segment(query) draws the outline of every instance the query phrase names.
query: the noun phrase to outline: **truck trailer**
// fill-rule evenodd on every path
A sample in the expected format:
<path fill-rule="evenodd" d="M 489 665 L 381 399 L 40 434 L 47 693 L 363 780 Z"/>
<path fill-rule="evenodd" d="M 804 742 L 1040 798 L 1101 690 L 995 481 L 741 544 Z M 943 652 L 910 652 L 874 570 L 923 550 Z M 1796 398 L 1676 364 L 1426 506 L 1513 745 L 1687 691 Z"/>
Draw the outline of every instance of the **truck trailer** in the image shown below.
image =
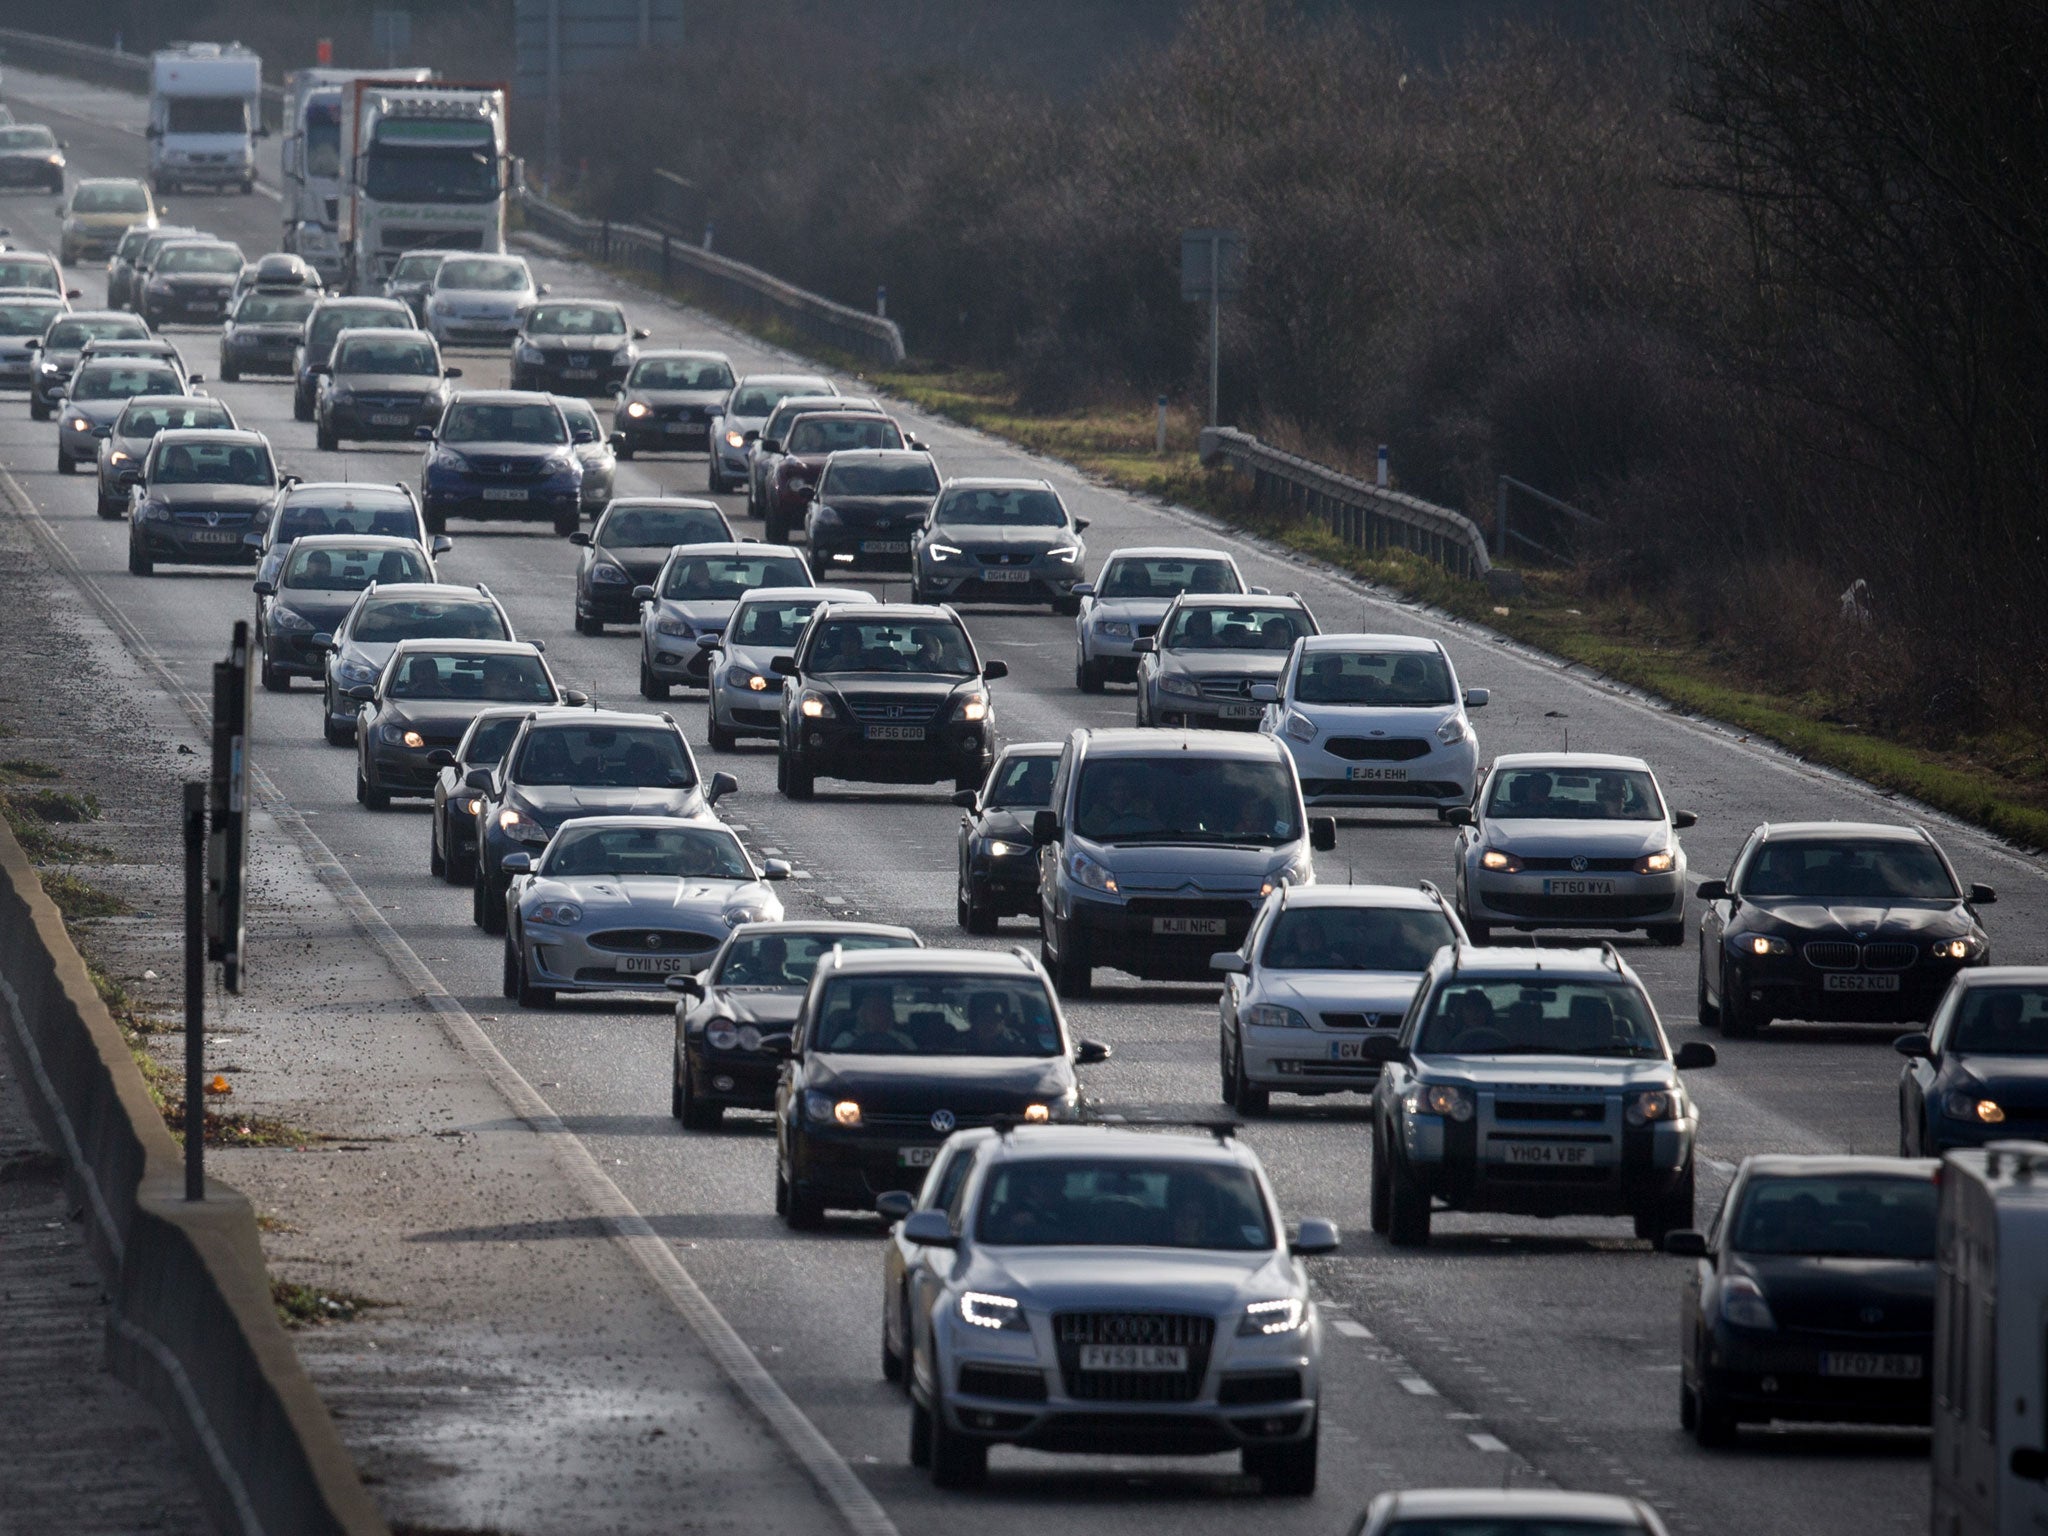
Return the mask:
<path fill-rule="evenodd" d="M 345 277 L 338 231 L 341 190 L 341 121 L 344 90 L 358 80 L 409 85 L 431 83 L 435 73 L 430 69 L 377 70 L 310 68 L 289 72 L 285 78 L 284 136 L 281 147 L 283 194 L 283 250 L 301 255 L 318 270 L 324 283 L 338 287 Z"/>
<path fill-rule="evenodd" d="M 507 152 L 506 88 L 499 84 L 435 83 L 399 87 L 360 79 L 343 88 L 340 134 L 343 187 L 337 222 L 348 288 L 354 293 L 377 293 L 401 254 L 427 248 L 490 252 L 503 251 L 507 200 L 516 169 Z"/>
<path fill-rule="evenodd" d="M 254 140 L 267 132 L 261 124 L 261 58 L 236 43 L 183 43 L 154 53 L 152 60 L 150 111 L 147 132 L 150 177 L 158 192 L 190 187 L 220 190 L 236 186 L 244 195 L 253 191 L 256 175 Z"/>

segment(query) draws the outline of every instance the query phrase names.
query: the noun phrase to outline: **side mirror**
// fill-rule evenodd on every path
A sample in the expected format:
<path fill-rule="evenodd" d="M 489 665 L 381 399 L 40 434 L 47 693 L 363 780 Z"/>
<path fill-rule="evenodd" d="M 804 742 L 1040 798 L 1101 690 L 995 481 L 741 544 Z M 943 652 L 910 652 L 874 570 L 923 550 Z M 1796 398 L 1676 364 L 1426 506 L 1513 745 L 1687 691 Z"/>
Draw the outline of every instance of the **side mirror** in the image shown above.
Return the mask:
<path fill-rule="evenodd" d="M 244 534 L 242 542 L 247 547 L 261 551 L 265 534 L 259 530 L 252 530 Z M 267 592 L 260 595 L 273 595 Z"/>
<path fill-rule="evenodd" d="M 771 858 L 764 861 L 762 878 L 767 881 L 781 881 L 789 879 L 793 872 L 793 867 L 787 859 Z"/>
<path fill-rule="evenodd" d="M 799 675 L 795 657 L 783 655 L 772 657 L 769 664 L 769 670 L 776 675 L 793 678 Z"/>
<path fill-rule="evenodd" d="M 607 438 L 608 445 L 615 451 L 623 450 L 626 446 L 626 435 L 621 431 L 613 431 Z"/>
<path fill-rule="evenodd" d="M 743 432 L 743 445 L 755 445 L 759 441 L 760 435 L 758 429 L 749 429 Z"/>
<path fill-rule="evenodd" d="M 347 690 L 347 697 L 358 702 L 374 702 L 376 695 L 375 685 L 363 684 L 352 687 Z"/>
<path fill-rule="evenodd" d="M 2015 1447 L 2009 1459 L 2009 1467 L 2015 1477 L 2034 1482 L 2048 1482 L 2048 1450 L 2030 1447 Z"/>
<path fill-rule="evenodd" d="M 1446 809 L 1441 817 L 1447 824 L 1467 827 L 1476 826 L 1476 817 L 1470 807 L 1459 806 Z"/>
<path fill-rule="evenodd" d="M 1275 682 L 1253 682 L 1250 688 L 1250 697 L 1253 701 L 1267 703 L 1275 702 L 1278 697 L 1278 688 Z"/>
<path fill-rule="evenodd" d="M 188 374 L 187 379 L 188 383 L 195 386 L 205 382 L 205 377 L 202 373 L 194 373 Z"/>
<path fill-rule="evenodd" d="M 1931 1055 L 1931 1040 L 1928 1032 L 1920 1031 L 1899 1035 L 1893 1042 L 1894 1049 L 1903 1056 L 1912 1059 L 1929 1059 Z"/>
<path fill-rule="evenodd" d="M 1978 906 L 1994 904 L 1997 898 L 1994 888 L 1981 884 L 1974 884 L 1970 886 L 1969 903 Z"/>
<path fill-rule="evenodd" d="M 74 300 L 82 297 L 82 290 L 75 288 L 65 289 L 65 298 Z"/>
<path fill-rule="evenodd" d="M 1005 661 L 997 659 L 985 662 L 982 669 L 982 676 L 985 681 L 993 681 L 1002 679 L 1009 675 L 1009 670 Z"/>
<path fill-rule="evenodd" d="M 1289 1245 L 1294 1256 L 1309 1257 L 1335 1252 L 1340 1246 L 1340 1236 L 1337 1227 L 1326 1219 L 1303 1219 Z"/>
<path fill-rule="evenodd" d="M 488 793 L 492 787 L 493 772 L 489 767 L 476 767 L 468 770 L 463 777 L 463 786 L 468 789 Z"/>
<path fill-rule="evenodd" d="M 723 649 L 722 634 L 705 634 L 697 637 L 695 643 L 698 649 L 705 651 L 713 651 Z"/>
<path fill-rule="evenodd" d="M 651 330 L 647 328 L 637 328 L 632 332 L 633 340 L 644 340 L 651 337 Z"/>
<path fill-rule="evenodd" d="M 590 694 L 584 690 L 564 689 L 562 693 L 563 706 L 571 708 L 583 708 L 594 707 L 594 702 Z"/>
<path fill-rule="evenodd" d="M 536 289 L 537 296 L 547 296 L 551 291 L 551 284 L 545 283 L 540 283 Z"/>
<path fill-rule="evenodd" d="M 1070 590 L 1071 595 L 1077 597 L 1091 597 L 1095 595 L 1095 583 L 1083 581 L 1075 584 Z"/>
<path fill-rule="evenodd" d="M 1485 707 L 1490 703 L 1490 690 L 1482 688 L 1465 689 L 1463 696 L 1464 706 L 1469 709 Z"/>
<path fill-rule="evenodd" d="M 1318 816 L 1309 818 L 1309 827 L 1311 847 L 1314 851 L 1333 851 L 1337 845 L 1337 831 L 1334 817 Z"/>
<path fill-rule="evenodd" d="M 781 439 L 760 438 L 757 443 L 761 451 L 770 454 L 778 454 L 782 452 Z"/>
<path fill-rule="evenodd" d="M 740 786 L 735 776 L 728 772 L 721 771 L 713 774 L 706 795 L 707 803 L 715 803 L 723 797 L 738 792 Z"/>
<path fill-rule="evenodd" d="M 1094 1065 L 1108 1060 L 1112 1054 L 1111 1047 L 1103 1042 L 1086 1039 L 1077 1042 L 1074 1059 L 1077 1065 Z"/>
<path fill-rule="evenodd" d="M 424 425 L 415 426 L 413 435 L 415 440 L 431 442 L 435 435 L 435 430 L 432 426 Z"/>
<path fill-rule="evenodd" d="M 1674 1057 L 1674 1066 L 1681 1071 L 1696 1070 L 1714 1067 L 1718 1061 L 1717 1051 L 1713 1045 L 1700 1041 L 1687 1041 L 1679 1047 Z"/>
<path fill-rule="evenodd" d="M 960 790 L 955 792 L 951 798 L 951 803 L 971 812 L 977 809 L 978 801 L 978 793 L 973 790 Z"/>
<path fill-rule="evenodd" d="M 513 875 L 531 873 L 533 866 L 531 854 L 523 852 L 516 852 L 505 855 L 500 861 L 500 868 L 502 872 Z"/>
<path fill-rule="evenodd" d="M 579 547 L 589 547 L 593 542 L 589 531 L 579 529 L 568 536 L 568 541 L 571 545 Z"/>
<path fill-rule="evenodd" d="M 1697 899 L 1706 902 L 1717 902 L 1729 899 L 1729 890 L 1726 880 L 1702 880 L 1696 891 Z"/>
<path fill-rule="evenodd" d="M 1368 1034 L 1359 1043 L 1360 1059 L 1384 1064 L 1407 1061 L 1408 1051 L 1397 1036 L 1392 1034 Z"/>
<path fill-rule="evenodd" d="M 452 768 L 458 766 L 458 760 L 452 751 L 442 747 L 429 753 L 426 760 L 429 766 L 439 769 Z"/>
<path fill-rule="evenodd" d="M 324 362 L 316 362 L 308 365 L 307 371 L 309 374 L 325 376 L 331 374 L 331 364 Z"/>
<path fill-rule="evenodd" d="M 1032 832 L 1034 840 L 1042 846 L 1059 840 L 1061 833 L 1059 818 L 1057 812 L 1049 808 L 1042 808 L 1033 813 Z"/>
<path fill-rule="evenodd" d="M 1209 959 L 1209 970 L 1225 974 L 1246 974 L 1248 967 L 1245 957 L 1241 953 L 1234 951 L 1214 952 Z"/>
<path fill-rule="evenodd" d="M 464 370 L 458 366 L 448 366 L 442 370 L 443 377 L 450 378 L 459 378 L 463 376 Z"/>
<path fill-rule="evenodd" d="M 316 650 L 329 651 L 336 649 L 333 635 L 329 632 L 317 632 L 312 637 L 311 644 Z"/>
<path fill-rule="evenodd" d="M 945 1213 L 938 1210 L 923 1210 L 914 1212 L 904 1219 L 900 1231 L 905 1241 L 922 1246 L 957 1248 L 959 1241 Z"/>
<path fill-rule="evenodd" d="M 1698 819 L 1697 814 L 1688 810 L 1681 810 L 1672 813 L 1672 824 L 1674 829 L 1681 830 L 1688 829 L 1697 825 Z"/>
<path fill-rule="evenodd" d="M 1707 1253 L 1705 1233 L 1691 1229 L 1678 1229 L 1666 1232 L 1662 1246 L 1664 1252 L 1673 1256 L 1703 1258 Z"/>
<path fill-rule="evenodd" d="M 885 1192 L 875 1198 L 875 1209 L 886 1221 L 893 1222 L 903 1221 L 910 1216 L 915 1207 L 915 1197 L 909 1192 L 897 1190 Z"/>
<path fill-rule="evenodd" d="M 1157 649 L 1155 637 L 1147 636 L 1142 636 L 1135 639 L 1132 643 L 1132 651 L 1136 654 L 1150 654 Z"/>
<path fill-rule="evenodd" d="M 656 597 L 655 588 L 651 585 L 642 584 L 634 586 L 633 595 L 636 601 L 643 603 L 652 603 Z"/>
<path fill-rule="evenodd" d="M 696 997 L 702 997 L 703 986 L 699 977 L 693 973 L 672 973 L 665 979 L 665 985 L 668 990 L 681 994 Z"/>
<path fill-rule="evenodd" d="M 1072 522 L 1072 526 L 1077 533 L 1084 531 L 1091 526 L 1091 520 L 1083 518 L 1075 518 Z"/>
<path fill-rule="evenodd" d="M 259 597 L 269 598 L 276 596 L 276 587 L 271 581 L 259 580 L 252 583 L 253 592 Z"/>
<path fill-rule="evenodd" d="M 434 535 L 431 539 L 429 546 L 430 553 L 436 556 L 447 553 L 454 548 L 453 539 L 445 535 Z"/>
<path fill-rule="evenodd" d="M 572 442 L 579 445 L 594 443 L 597 437 L 596 433 L 589 428 L 579 427 L 572 432 Z"/>

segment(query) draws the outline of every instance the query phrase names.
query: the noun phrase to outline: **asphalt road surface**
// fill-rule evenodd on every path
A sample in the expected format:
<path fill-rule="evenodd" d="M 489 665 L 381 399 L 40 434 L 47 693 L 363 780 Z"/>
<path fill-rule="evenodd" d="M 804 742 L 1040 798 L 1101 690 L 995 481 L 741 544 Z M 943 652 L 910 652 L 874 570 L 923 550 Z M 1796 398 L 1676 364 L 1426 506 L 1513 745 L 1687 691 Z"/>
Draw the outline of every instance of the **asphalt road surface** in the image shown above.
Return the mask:
<path fill-rule="evenodd" d="M 1682 1529 L 1810 1536 L 1923 1530 L 1929 1490 L 1924 1437 L 1902 1432 L 1766 1431 L 1728 1452 L 1703 1455 L 1677 1427 L 1679 1262 L 1634 1241 L 1626 1220 L 1440 1217 L 1426 1252 L 1394 1252 L 1365 1228 L 1368 1140 L 1362 1099 L 1280 1100 L 1247 1135 L 1272 1172 L 1289 1217 L 1327 1216 L 1346 1230 L 1342 1255 L 1315 1265 L 1330 1314 L 1323 1490 L 1310 1504 L 1262 1504 L 1254 1517 L 1278 1530 L 1333 1530 L 1376 1489 L 1419 1482 L 1528 1480 L 1646 1494 Z M 351 754 L 321 744 L 316 693 L 303 683 L 288 697 L 259 695 L 257 751 L 271 776 L 449 989 L 482 1016 L 496 1044 L 563 1116 L 907 1533 L 975 1520 L 988 1532 L 1039 1531 L 1048 1514 L 1085 1529 L 1175 1520 L 1191 1531 L 1225 1530 L 1252 1514 L 1232 1460 L 1106 1463 L 997 1452 L 985 1491 L 940 1496 L 906 1464 L 906 1410 L 879 1380 L 877 1222 L 836 1216 L 823 1234 L 790 1235 L 771 1215 L 772 1137 L 766 1117 L 735 1114 L 721 1133 L 684 1135 L 667 1116 L 668 1010 L 570 998 L 555 1011 L 523 1014 L 498 997 L 500 946 L 470 926 L 468 895 L 429 878 L 424 805 L 371 815 L 353 804 Z M 1493 690 L 1476 723 L 1486 753 L 1563 746 L 1640 753 L 1657 766 L 1670 799 L 1701 817 L 1686 839 L 1694 879 L 1717 877 L 1758 821 L 1905 815 L 1889 798 L 1298 562 L 939 420 L 917 419 L 945 474 L 1047 474 L 1090 526 L 1090 570 L 1119 545 L 1216 540 L 1232 547 L 1252 582 L 1305 595 L 1325 629 L 1395 630 L 1443 637 L 1466 684 Z M 956 812 L 946 792 L 822 786 L 805 805 L 777 798 L 766 746 L 713 755 L 705 744 L 701 696 L 674 700 L 705 767 L 735 771 L 744 793 L 723 807 L 759 853 L 788 856 L 807 877 L 787 887 L 792 911 L 910 922 L 936 943 L 970 943 L 952 922 Z M 1721 1066 L 1690 1079 L 1702 1107 L 1702 1220 L 1746 1153 L 1891 1150 L 1896 1144 L 1894 1030 L 1791 1025 L 1752 1042 L 1720 1043 Z M 200 688 L 233 619 L 251 613 L 247 570 L 125 574 L 125 526 L 94 517 L 90 478 L 54 474 L 54 433 L 14 396 L 0 403 L 0 462 L 177 674 Z M 540 526 L 456 524 L 445 579 L 488 582 L 563 679 L 611 706 L 636 708 L 636 635 L 578 636 L 571 627 L 572 548 Z M 1096 996 L 1069 1009 L 1077 1033 L 1111 1042 L 1116 1056 L 1087 1080 L 1107 1100 L 1217 1103 L 1214 992 L 1102 974 Z M 1075 726 L 1130 723 L 1129 689 L 1086 698 L 1072 687 L 1072 623 L 1045 612 L 968 611 L 979 648 L 1012 668 L 995 693 L 1006 740 L 1057 738 Z M 2042 866 L 1978 833 L 1942 822 L 1938 829 L 1964 877 L 2000 887 L 1987 921 L 1999 960 L 2048 959 L 2048 884 Z M 211 386 L 306 479 L 418 479 L 412 447 L 318 453 L 277 380 Z M 1448 880 L 1450 829 L 1416 815 L 1342 816 L 1338 851 L 1317 857 L 1323 879 Z M 555 294 L 621 297 L 660 344 L 721 346 L 739 371 L 791 365 L 789 355 L 560 260 L 534 261 Z M 1694 952 L 1622 940 L 1677 1042 L 1694 1036 Z M 277 244 L 277 205 L 270 197 L 173 197 L 174 216 L 238 240 L 251 258 Z M 50 117 L 69 140 L 74 174 L 140 174 L 144 146 L 130 126 L 92 114 Z M 705 493 L 704 459 L 677 455 L 621 464 L 618 493 Z M 51 199 L 8 196 L 0 212 L 20 243 L 55 247 Z M 455 353 L 471 387 L 503 382 L 503 355 Z M 215 374 L 213 335 L 174 329 L 193 368 Z M 1032 926 L 1012 919 L 996 943 L 1036 945 Z M 74 273 L 90 304 L 103 295 L 103 272 Z"/>

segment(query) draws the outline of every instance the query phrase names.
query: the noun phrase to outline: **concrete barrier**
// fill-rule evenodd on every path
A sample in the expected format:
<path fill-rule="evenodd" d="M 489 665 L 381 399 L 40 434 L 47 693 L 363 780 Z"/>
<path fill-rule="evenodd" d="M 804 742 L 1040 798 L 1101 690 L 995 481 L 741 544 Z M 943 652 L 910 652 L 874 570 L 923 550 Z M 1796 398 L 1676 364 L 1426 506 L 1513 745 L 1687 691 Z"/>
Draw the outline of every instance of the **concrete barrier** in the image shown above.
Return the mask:
<path fill-rule="evenodd" d="M 89 1244 L 112 1298 L 108 1338 L 110 1366 L 158 1407 L 180 1443 L 219 1529 L 235 1536 L 388 1536 L 388 1531 L 275 1312 L 252 1207 L 236 1190 L 211 1181 L 204 1202 L 184 1201 L 180 1152 L 147 1093 L 141 1074 L 35 871 L 9 830 L 0 822 L 0 1009 L 27 1068 L 30 1103 L 50 1140 L 65 1153 L 72 1196 L 84 1212 Z"/>

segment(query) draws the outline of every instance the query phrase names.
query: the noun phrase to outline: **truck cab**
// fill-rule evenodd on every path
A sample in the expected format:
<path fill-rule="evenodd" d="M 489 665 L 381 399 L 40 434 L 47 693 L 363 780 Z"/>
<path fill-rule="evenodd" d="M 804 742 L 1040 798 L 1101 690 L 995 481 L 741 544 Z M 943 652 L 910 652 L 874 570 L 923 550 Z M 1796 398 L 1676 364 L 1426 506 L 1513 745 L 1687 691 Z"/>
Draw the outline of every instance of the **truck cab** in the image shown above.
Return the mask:
<path fill-rule="evenodd" d="M 150 178 L 159 193 L 188 187 L 253 192 L 256 176 L 254 139 L 267 134 L 261 119 L 261 59 L 238 44 L 190 43 L 159 51 L 153 56 L 148 139 Z"/>
<path fill-rule="evenodd" d="M 342 185 L 337 227 L 350 292 L 378 293 L 402 254 L 422 248 L 494 253 L 503 252 L 506 203 L 515 168 L 506 151 L 506 97 L 502 86 L 441 83 L 398 86 L 360 79 L 343 90 L 340 134 Z"/>
<path fill-rule="evenodd" d="M 395 84 L 424 84 L 433 80 L 433 71 L 424 68 L 377 71 L 313 68 L 289 72 L 285 78 L 285 115 L 280 157 L 283 182 L 283 249 L 309 260 L 329 286 L 338 286 L 345 276 L 338 230 L 340 200 L 343 188 L 341 138 L 344 90 L 359 79 Z"/>

